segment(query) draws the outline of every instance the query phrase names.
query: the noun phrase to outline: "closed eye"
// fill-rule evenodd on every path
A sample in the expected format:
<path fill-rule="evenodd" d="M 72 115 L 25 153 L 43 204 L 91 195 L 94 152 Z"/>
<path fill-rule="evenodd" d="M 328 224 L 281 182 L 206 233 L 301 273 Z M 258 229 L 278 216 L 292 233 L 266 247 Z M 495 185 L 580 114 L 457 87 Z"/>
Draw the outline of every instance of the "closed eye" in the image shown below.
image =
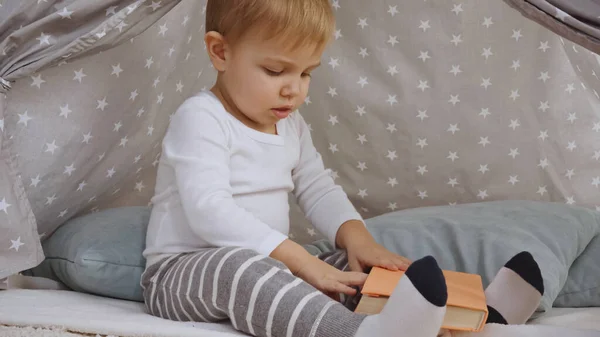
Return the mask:
<path fill-rule="evenodd" d="M 282 74 L 284 72 L 282 71 L 274 71 L 268 68 L 265 67 L 263 68 L 266 73 L 271 76 L 278 76 Z"/>

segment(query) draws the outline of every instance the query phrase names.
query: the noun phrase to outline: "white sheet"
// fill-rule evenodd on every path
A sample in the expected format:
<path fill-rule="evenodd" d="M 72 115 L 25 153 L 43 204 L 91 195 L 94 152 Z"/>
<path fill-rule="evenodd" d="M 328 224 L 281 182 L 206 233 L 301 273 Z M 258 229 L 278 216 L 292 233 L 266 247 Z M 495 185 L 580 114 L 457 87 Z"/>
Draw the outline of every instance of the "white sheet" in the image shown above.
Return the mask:
<path fill-rule="evenodd" d="M 145 313 L 143 305 L 139 303 L 112 299 L 68 291 L 52 290 L 13 289 L 0 292 L 0 324 L 11 325 L 43 327 L 60 326 L 73 331 L 96 334 L 111 334 L 119 336 L 202 337 L 206 336 L 222 337 L 245 336 L 232 328 L 229 323 L 214 324 L 173 322 L 154 317 Z M 487 325 L 482 333 L 475 334 L 455 333 L 456 337 L 568 337 L 600 337 L 600 308 L 591 308 L 587 309 L 556 309 L 550 313 L 535 320 L 532 325 L 518 326 Z M 575 330 L 577 328 L 589 330 Z"/>

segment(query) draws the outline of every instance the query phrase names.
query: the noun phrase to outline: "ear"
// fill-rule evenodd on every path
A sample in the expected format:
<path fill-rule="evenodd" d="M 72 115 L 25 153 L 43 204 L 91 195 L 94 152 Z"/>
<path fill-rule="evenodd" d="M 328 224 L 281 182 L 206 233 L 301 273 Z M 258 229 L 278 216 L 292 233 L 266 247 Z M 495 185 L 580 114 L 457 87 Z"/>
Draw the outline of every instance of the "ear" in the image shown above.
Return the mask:
<path fill-rule="evenodd" d="M 213 65 L 216 70 L 220 72 L 225 71 L 226 67 L 228 52 L 228 46 L 224 38 L 219 32 L 211 31 L 206 33 L 204 39 L 207 51 Z"/>

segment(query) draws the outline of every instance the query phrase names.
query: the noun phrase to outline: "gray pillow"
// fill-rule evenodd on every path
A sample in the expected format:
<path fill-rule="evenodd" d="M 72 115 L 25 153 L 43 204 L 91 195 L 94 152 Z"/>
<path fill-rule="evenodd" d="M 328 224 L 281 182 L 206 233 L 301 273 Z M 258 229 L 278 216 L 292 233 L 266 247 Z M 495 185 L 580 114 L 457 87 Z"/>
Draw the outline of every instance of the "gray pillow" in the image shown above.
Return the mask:
<path fill-rule="evenodd" d="M 72 219 L 57 229 L 42 245 L 46 258 L 40 265 L 28 271 L 27 275 L 49 278 L 63 283 L 73 290 L 109 297 L 143 302 L 140 280 L 145 267 L 145 260 L 142 255 L 145 245 L 145 238 L 150 212 L 149 207 L 124 207 L 101 211 Z"/>
<path fill-rule="evenodd" d="M 378 216 L 367 220 L 367 227 L 377 241 L 391 251 L 414 260 L 427 255 L 435 256 L 441 268 L 480 274 L 485 287 L 489 284 L 499 269 L 513 256 L 520 251 L 529 250 L 538 262 L 544 279 L 545 291 L 539 311 L 548 311 L 557 299 L 557 305 L 579 306 L 588 305 L 600 306 L 598 291 L 600 272 L 598 236 L 600 232 L 600 213 L 589 209 L 570 206 L 565 204 L 528 201 L 493 201 L 455 206 L 426 207 L 399 211 Z M 589 297 L 595 286 L 595 297 Z M 594 237 L 595 245 L 587 246 Z M 573 265 L 570 275 L 568 269 Z"/>

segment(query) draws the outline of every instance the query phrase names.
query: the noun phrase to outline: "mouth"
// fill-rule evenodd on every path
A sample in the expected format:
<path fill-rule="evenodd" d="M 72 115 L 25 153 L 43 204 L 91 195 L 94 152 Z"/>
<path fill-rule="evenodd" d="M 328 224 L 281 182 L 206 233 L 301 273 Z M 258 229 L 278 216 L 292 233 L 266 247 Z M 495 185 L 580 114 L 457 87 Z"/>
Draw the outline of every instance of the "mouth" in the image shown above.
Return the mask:
<path fill-rule="evenodd" d="M 293 111 L 291 106 L 287 106 L 283 107 L 280 107 L 271 109 L 277 118 L 281 119 L 285 118 L 291 114 L 292 112 Z"/>

